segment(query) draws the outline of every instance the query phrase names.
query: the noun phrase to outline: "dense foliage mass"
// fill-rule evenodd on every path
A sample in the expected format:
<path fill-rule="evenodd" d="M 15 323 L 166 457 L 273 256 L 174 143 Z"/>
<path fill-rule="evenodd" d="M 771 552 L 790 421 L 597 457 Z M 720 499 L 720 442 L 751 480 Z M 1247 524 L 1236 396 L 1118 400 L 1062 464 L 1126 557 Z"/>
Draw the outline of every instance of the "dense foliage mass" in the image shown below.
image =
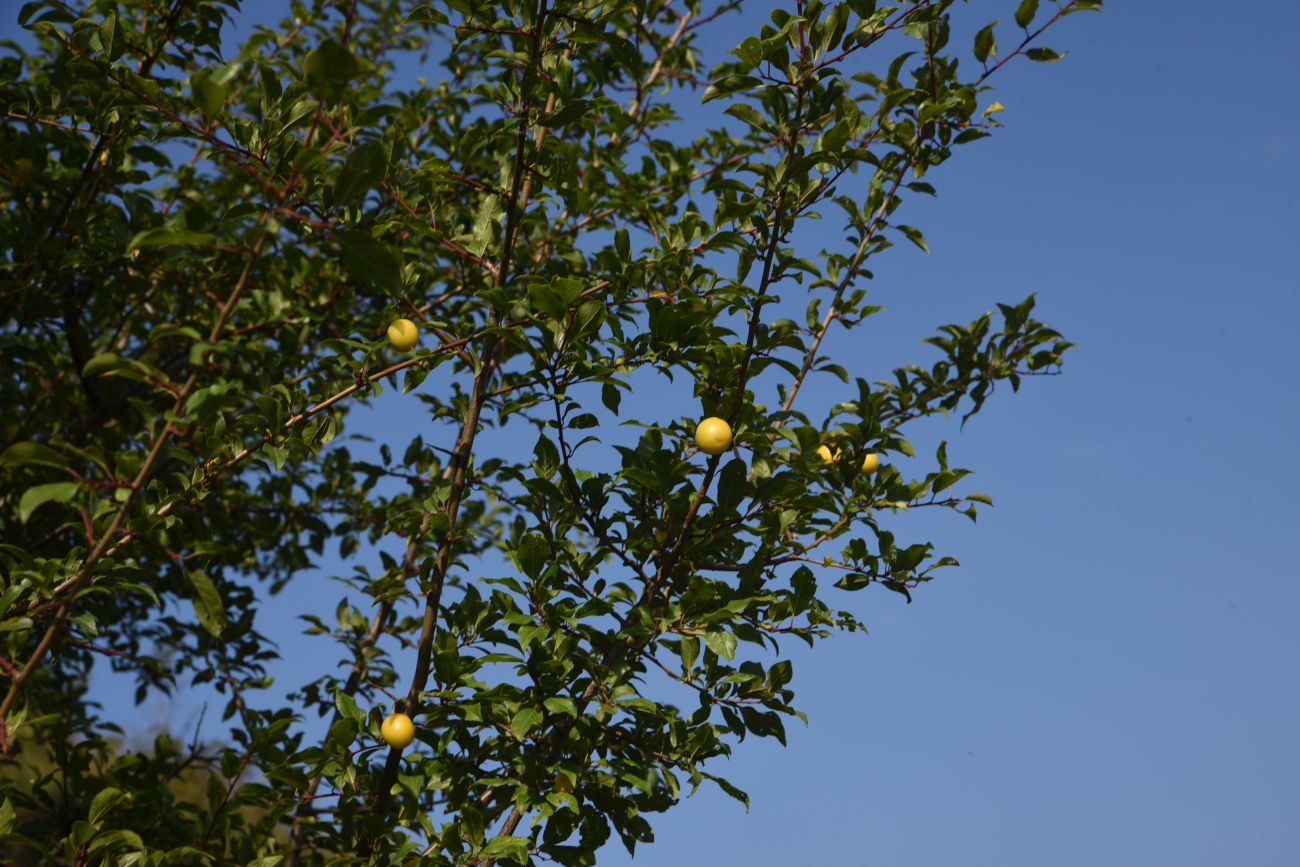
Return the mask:
<path fill-rule="evenodd" d="M 0 311 L 0 748 L 0 838 L 21 864 L 589 863 L 614 835 L 630 848 L 653 837 L 648 819 L 709 779 L 712 762 L 749 735 L 783 739 L 794 673 L 783 646 L 860 628 L 843 593 L 877 584 L 906 595 L 952 559 L 907 535 L 907 510 L 926 505 L 969 513 L 988 498 L 967 491 L 943 453 L 914 461 L 907 426 L 939 413 L 969 419 L 997 386 L 1055 371 L 1068 344 L 1023 302 L 940 333 L 882 382 L 852 381 L 820 345 L 830 329 L 867 323 L 869 263 L 899 239 L 924 246 L 922 234 L 894 217 L 906 196 L 931 194 L 934 169 L 998 125 L 987 83 L 1010 59 L 1057 60 L 1038 34 L 1097 1 L 1008 2 L 1003 24 L 983 26 L 953 0 L 794 2 L 769 11 L 698 0 L 447 0 L 293 0 L 275 25 L 248 25 L 271 7 L 228 0 L 36 0 L 17 13 L 25 35 L 0 49 Z M 150 693 L 214 690 L 228 730 L 143 740 L 134 718 L 107 719 L 87 694 L 92 666 Z M 342 599 L 332 621 L 308 614 L 305 629 L 334 644 L 284 702 L 266 697 L 283 664 L 260 606 L 284 593 L 310 613 L 323 592 Z M 400 390 L 427 420 L 397 447 L 368 448 L 348 425 L 383 390 Z M 839 377 L 837 403 L 800 406 L 799 391 L 811 376 Z M 668 382 L 695 400 L 661 416 L 643 397 Z M 416 323 L 419 346 L 402 353 L 384 335 L 398 317 Z"/>

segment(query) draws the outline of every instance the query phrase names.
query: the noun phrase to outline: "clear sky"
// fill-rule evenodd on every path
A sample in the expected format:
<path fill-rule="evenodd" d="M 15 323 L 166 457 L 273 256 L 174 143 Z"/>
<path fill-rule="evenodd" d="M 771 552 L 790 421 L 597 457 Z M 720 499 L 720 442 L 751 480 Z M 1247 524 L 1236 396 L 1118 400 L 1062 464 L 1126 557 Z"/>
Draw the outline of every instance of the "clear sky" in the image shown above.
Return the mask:
<path fill-rule="evenodd" d="M 1047 41 L 1070 57 L 1051 66 L 1016 63 L 995 81 L 1007 126 L 994 139 L 965 148 L 935 176 L 939 199 L 907 204 L 907 221 L 925 230 L 932 253 L 900 247 L 875 262 L 874 302 L 889 307 L 868 329 L 829 346 L 852 371 L 875 377 L 891 365 L 930 357 L 918 341 L 943 322 L 969 320 L 1000 302 L 1039 292 L 1038 314 L 1078 343 L 1061 378 L 1029 381 L 1018 396 L 1000 392 L 964 432 L 945 427 L 953 463 L 978 470 L 974 486 L 997 501 L 975 527 L 957 516 L 924 524 L 940 548 L 963 562 L 905 602 L 875 589 L 848 598 L 872 634 L 838 638 L 795 658 L 799 703 L 811 725 L 790 727 L 790 747 L 748 740 L 720 770 L 752 795 L 751 812 L 710 788 L 655 822 L 657 840 L 634 863 L 783 865 L 832 862 L 890 867 L 1219 867 L 1226 864 L 1295 867 L 1300 856 L 1300 571 L 1286 546 L 1299 535 L 1300 390 L 1292 373 L 1300 280 L 1293 253 L 1300 224 L 1300 117 L 1293 104 L 1300 79 L 1300 2 L 1276 0 L 1239 4 L 1112 0 L 1104 14 L 1074 16 Z M 287 617 L 318 580 L 307 575 L 274 604 L 286 620 L 264 622 L 306 673 L 316 663 Z M 420 422 L 400 401 L 382 400 L 356 423 L 373 434 Z M 800 402 L 842 397 L 815 380 Z M 630 863 L 617 844 L 603 852 L 602 866 Z M 721 38 L 744 36 L 733 21 Z"/>

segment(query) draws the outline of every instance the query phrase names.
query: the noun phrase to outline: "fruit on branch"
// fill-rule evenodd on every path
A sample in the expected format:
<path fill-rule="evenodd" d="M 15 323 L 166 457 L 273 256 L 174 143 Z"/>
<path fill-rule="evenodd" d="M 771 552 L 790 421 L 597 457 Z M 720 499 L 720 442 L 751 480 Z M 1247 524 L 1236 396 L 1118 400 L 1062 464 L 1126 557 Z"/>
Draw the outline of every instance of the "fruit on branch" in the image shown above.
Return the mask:
<path fill-rule="evenodd" d="M 726 420 L 716 417 L 707 417 L 698 424 L 695 433 L 695 441 L 698 448 L 707 454 L 714 456 L 720 455 L 732 445 L 732 429 Z"/>
<path fill-rule="evenodd" d="M 410 319 L 400 318 L 395 320 L 388 326 L 387 335 L 390 346 L 398 352 L 408 352 L 418 344 L 419 339 L 418 328 Z"/>
<path fill-rule="evenodd" d="M 415 736 L 415 729 L 411 718 L 405 714 L 398 712 L 388 716 L 381 725 L 381 736 L 388 745 L 399 750 L 403 749 L 411 744 Z"/>
<path fill-rule="evenodd" d="M 865 456 L 862 465 L 861 470 L 863 474 L 872 474 L 879 468 L 879 456 L 875 453 L 870 453 Z"/>
<path fill-rule="evenodd" d="M 833 450 L 827 445 L 823 444 L 818 447 L 817 453 L 824 463 L 830 464 L 838 462 L 841 457 L 841 450 L 837 448 Z"/>

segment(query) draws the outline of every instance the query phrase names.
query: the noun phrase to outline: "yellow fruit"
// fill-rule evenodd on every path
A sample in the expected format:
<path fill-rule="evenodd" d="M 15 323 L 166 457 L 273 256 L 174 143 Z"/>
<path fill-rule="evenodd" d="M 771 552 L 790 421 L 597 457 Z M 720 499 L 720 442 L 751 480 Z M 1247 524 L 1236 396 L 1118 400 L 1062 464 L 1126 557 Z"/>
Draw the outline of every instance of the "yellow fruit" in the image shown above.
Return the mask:
<path fill-rule="evenodd" d="M 727 421 L 717 417 L 709 417 L 701 421 L 695 430 L 695 441 L 698 448 L 709 455 L 720 455 L 730 447 L 732 442 L 732 430 Z"/>
<path fill-rule="evenodd" d="M 403 713 L 395 713 L 388 716 L 381 725 L 381 734 L 386 743 L 395 748 L 400 750 L 410 745 L 415 738 L 415 729 L 411 718 Z"/>
<path fill-rule="evenodd" d="M 879 466 L 879 456 L 873 452 L 865 456 L 863 461 L 861 470 L 863 474 L 870 474 L 875 472 Z"/>
<path fill-rule="evenodd" d="M 418 328 L 411 320 L 400 318 L 393 321 L 387 329 L 388 340 L 391 347 L 398 352 L 408 352 L 418 344 L 419 339 Z"/>
<path fill-rule="evenodd" d="M 839 461 L 841 457 L 841 451 L 838 449 L 833 450 L 828 446 L 823 444 L 817 449 L 817 453 L 824 463 L 834 463 Z"/>

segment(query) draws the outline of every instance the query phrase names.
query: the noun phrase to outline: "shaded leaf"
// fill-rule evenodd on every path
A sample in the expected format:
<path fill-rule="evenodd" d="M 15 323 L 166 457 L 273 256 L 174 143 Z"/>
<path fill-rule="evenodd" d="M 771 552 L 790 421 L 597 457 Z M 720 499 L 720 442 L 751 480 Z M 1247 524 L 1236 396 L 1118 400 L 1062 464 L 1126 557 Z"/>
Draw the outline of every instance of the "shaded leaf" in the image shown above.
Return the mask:
<path fill-rule="evenodd" d="M 127 252 L 150 246 L 187 246 L 198 247 L 211 245 L 215 240 L 215 236 L 210 233 L 197 232 L 173 227 L 162 226 L 144 230 L 136 234 L 128 243 Z"/>
<path fill-rule="evenodd" d="M 19 501 L 19 521 L 25 524 L 36 509 L 48 502 L 65 502 L 73 498 L 81 488 L 80 482 L 74 481 L 65 481 L 36 485 L 26 490 Z"/>
<path fill-rule="evenodd" d="M 185 578 L 189 586 L 191 600 L 198 620 L 205 630 L 214 637 L 218 637 L 224 629 L 226 624 L 225 610 L 219 593 L 215 585 L 204 571 L 188 571 Z"/>
<path fill-rule="evenodd" d="M 20 442 L 9 446 L 0 456 L 0 465 L 14 466 L 33 465 L 51 466 L 62 469 L 68 467 L 68 461 L 62 454 L 47 446 L 32 442 Z"/>
<path fill-rule="evenodd" d="M 976 35 L 974 41 L 974 56 L 981 62 L 987 61 L 989 57 L 997 53 L 997 48 L 994 30 L 998 22 L 993 22 L 981 29 Z"/>
<path fill-rule="evenodd" d="M 388 292 L 395 293 L 401 290 L 401 257 L 395 250 L 365 232 L 350 229 L 335 236 L 344 265 L 356 280 L 375 285 Z"/>

